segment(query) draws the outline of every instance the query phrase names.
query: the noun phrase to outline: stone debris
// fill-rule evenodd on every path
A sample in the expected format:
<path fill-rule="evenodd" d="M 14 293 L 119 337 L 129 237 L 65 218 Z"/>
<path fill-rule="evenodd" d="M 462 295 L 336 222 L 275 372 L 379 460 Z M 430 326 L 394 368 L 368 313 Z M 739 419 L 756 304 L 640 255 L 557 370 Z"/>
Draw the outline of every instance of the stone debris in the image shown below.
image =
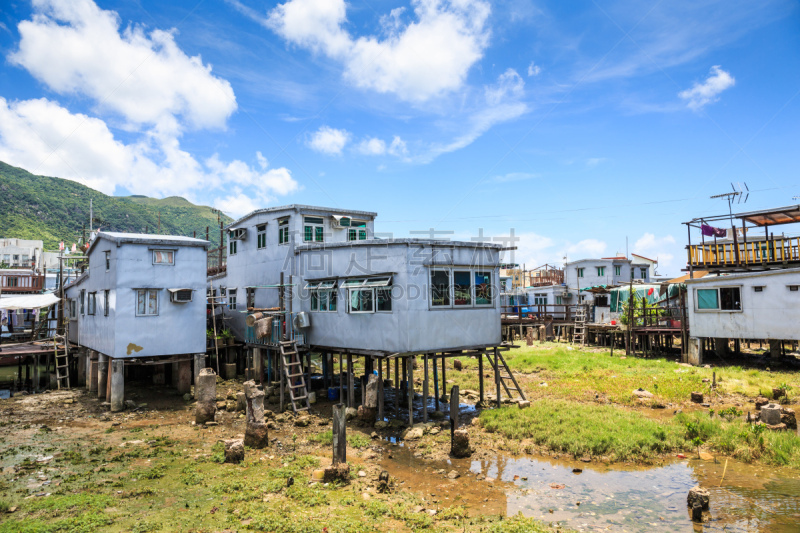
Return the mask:
<path fill-rule="evenodd" d="M 470 447 L 468 431 L 464 429 L 454 430 L 451 445 L 451 454 L 455 457 L 460 458 L 469 457 L 473 451 Z"/>
<path fill-rule="evenodd" d="M 697 403 L 701 404 L 704 403 L 704 397 L 703 393 L 697 392 L 692 392 L 691 395 L 691 400 L 693 403 Z"/>
<path fill-rule="evenodd" d="M 693 507 L 698 502 L 702 510 L 707 510 L 709 507 L 709 501 L 710 495 L 708 490 L 701 488 L 699 485 L 692 488 L 689 492 L 687 496 L 687 503 L 690 508 Z"/>
<path fill-rule="evenodd" d="M 227 439 L 224 441 L 225 451 L 225 463 L 229 463 L 238 464 L 244 460 L 244 443 L 243 439 Z"/>
<path fill-rule="evenodd" d="M 776 425 L 781 423 L 781 406 L 777 404 L 771 403 L 762 406 L 760 410 L 760 420 L 768 425 Z"/>
<path fill-rule="evenodd" d="M 640 398 L 652 398 L 653 394 L 652 393 L 641 388 L 634 390 L 632 394 Z"/>

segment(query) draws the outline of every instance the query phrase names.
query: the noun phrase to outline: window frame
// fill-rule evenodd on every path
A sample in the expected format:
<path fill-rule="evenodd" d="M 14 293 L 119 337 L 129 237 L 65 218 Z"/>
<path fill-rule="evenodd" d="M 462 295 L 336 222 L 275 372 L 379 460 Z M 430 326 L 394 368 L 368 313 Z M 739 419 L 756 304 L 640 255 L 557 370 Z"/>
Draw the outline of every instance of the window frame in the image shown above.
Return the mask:
<path fill-rule="evenodd" d="M 352 278 L 344 280 L 340 288 L 346 289 L 346 298 L 347 296 L 346 309 L 346 313 L 359 314 L 391 313 L 393 309 L 385 310 L 378 310 L 377 307 L 378 302 L 377 297 L 378 290 L 385 290 L 387 289 L 391 292 L 393 285 L 393 275 L 384 275 L 364 278 Z M 352 298 L 351 294 L 355 291 L 370 294 L 371 310 L 353 310 L 352 305 Z M 390 300 L 392 299 L 390 293 Z"/>
<path fill-rule="evenodd" d="M 135 312 L 136 310 L 135 317 L 146 317 L 159 316 L 160 310 L 159 295 L 160 289 L 150 288 L 137 288 L 136 290 Z M 146 293 L 144 305 L 145 310 L 144 314 L 139 312 L 139 293 L 144 291 Z M 148 313 L 146 309 L 149 309 L 149 302 L 153 294 L 155 295 L 155 313 Z"/>
<path fill-rule="evenodd" d="M 104 316 L 109 316 L 110 300 L 110 290 L 107 289 L 103 291 L 104 293 Z"/>
<path fill-rule="evenodd" d="M 646 267 L 640 267 L 640 273 L 641 279 L 647 279 L 648 268 Z"/>
<path fill-rule="evenodd" d="M 584 273 L 585 267 L 579 267 L 581 268 L 576 268 L 577 277 L 579 278 L 583 278 L 584 277 Z"/>
<path fill-rule="evenodd" d="M 605 276 L 605 266 L 598 266 L 596 267 L 597 271 L 597 275 L 598 277 L 602 277 Z"/>
<path fill-rule="evenodd" d="M 428 306 L 429 310 L 447 309 L 477 309 L 496 308 L 497 296 L 494 291 L 493 280 L 496 276 L 494 268 L 490 267 L 452 266 L 442 266 L 434 265 L 429 268 L 429 273 L 428 277 L 429 285 L 427 289 L 428 295 Z M 455 272 L 469 272 L 470 276 L 470 304 L 464 304 L 456 305 L 455 300 Z M 433 275 L 437 272 L 446 272 L 448 276 L 448 304 L 438 305 L 434 305 L 433 292 Z M 485 276 L 489 276 L 488 290 L 491 292 L 488 296 L 489 303 L 478 303 L 478 286 L 484 283 L 477 284 L 477 275 Z"/>
<path fill-rule="evenodd" d="M 703 313 L 742 313 L 744 309 L 744 302 L 742 297 L 745 291 L 743 291 L 743 285 L 732 285 L 728 286 L 708 287 L 698 287 L 694 288 L 694 307 L 696 312 Z M 739 309 L 722 309 L 722 290 L 731 290 L 736 289 L 739 294 Z M 713 308 L 700 308 L 699 306 L 700 302 L 699 291 L 716 291 L 716 302 L 717 306 Z"/>
<path fill-rule="evenodd" d="M 86 291 L 85 289 L 81 289 L 80 294 L 80 315 L 85 315 L 85 304 L 86 296 L 85 298 Z"/>
<path fill-rule="evenodd" d="M 548 303 L 548 295 L 545 293 L 534 293 L 534 300 L 533 305 L 538 306 L 542 305 L 547 307 Z"/>
<path fill-rule="evenodd" d="M 77 320 L 78 318 L 77 307 L 77 300 L 74 298 L 70 298 L 69 301 L 69 319 L 72 320 Z"/>
<path fill-rule="evenodd" d="M 227 288 L 226 291 L 227 308 L 234 311 L 237 310 L 238 301 L 238 292 L 237 288 Z"/>
<path fill-rule="evenodd" d="M 175 266 L 175 258 L 176 250 L 172 249 L 152 249 L 152 264 L 160 266 Z M 171 258 L 171 262 L 156 262 L 156 253 L 168 253 Z"/>
<path fill-rule="evenodd" d="M 257 245 L 257 249 L 261 250 L 267 248 L 267 223 L 256 225 Z"/>
<path fill-rule="evenodd" d="M 338 284 L 337 280 L 312 280 L 306 283 L 306 289 L 309 293 L 309 303 L 311 312 L 338 313 Z M 325 294 L 326 309 L 322 310 L 322 294 Z M 334 304 L 335 309 L 330 309 L 332 301 Z"/>
<path fill-rule="evenodd" d="M 108 251 L 104 251 L 105 266 L 105 270 L 106 272 L 110 271 L 110 254 L 111 254 L 110 250 L 106 250 Z"/>
<path fill-rule="evenodd" d="M 289 237 L 290 217 L 284 217 L 277 220 L 278 234 L 278 241 L 279 245 L 289 244 Z"/>
<path fill-rule="evenodd" d="M 614 265 L 614 275 L 617 276 L 621 276 L 621 265 Z"/>
<path fill-rule="evenodd" d="M 238 251 L 238 240 L 233 238 L 229 233 L 229 245 L 228 256 L 232 256 L 237 255 Z"/>
<path fill-rule="evenodd" d="M 96 309 L 97 305 L 96 300 L 96 292 L 89 292 L 87 302 L 87 315 L 94 316 L 96 315 Z"/>
<path fill-rule="evenodd" d="M 308 215 L 307 216 L 303 215 L 303 242 L 308 243 L 319 243 L 324 242 L 324 217 Z"/>
<path fill-rule="evenodd" d="M 368 233 L 367 230 L 367 221 L 363 221 L 359 220 L 357 221 L 351 220 L 348 227 L 347 240 L 349 242 L 354 242 L 362 240 L 367 240 Z M 356 223 L 354 226 L 354 222 Z"/>

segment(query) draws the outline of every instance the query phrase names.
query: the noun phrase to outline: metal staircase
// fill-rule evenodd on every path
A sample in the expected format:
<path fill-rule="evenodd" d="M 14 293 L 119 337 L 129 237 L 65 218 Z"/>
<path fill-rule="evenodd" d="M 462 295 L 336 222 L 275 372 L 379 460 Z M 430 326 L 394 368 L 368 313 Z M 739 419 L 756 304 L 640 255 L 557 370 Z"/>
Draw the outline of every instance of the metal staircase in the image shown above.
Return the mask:
<path fill-rule="evenodd" d="M 576 310 L 573 335 L 572 344 L 579 344 L 584 347 L 586 340 L 587 305 L 579 305 Z"/>
<path fill-rule="evenodd" d="M 69 369 L 68 346 L 66 336 L 58 335 L 53 337 L 57 387 L 59 390 L 64 389 L 70 389 Z M 63 342 L 64 348 L 63 352 L 59 354 L 59 342 Z"/>
<path fill-rule="evenodd" d="M 280 351 L 283 365 L 283 377 L 286 381 L 286 385 L 294 412 L 310 410 L 310 406 L 303 369 L 302 360 L 298 352 L 295 340 L 280 342 Z M 306 405 L 302 405 L 304 400 Z"/>
<path fill-rule="evenodd" d="M 521 388 L 518 384 L 505 360 L 499 350 L 497 353 L 497 365 L 501 368 L 497 368 L 491 355 L 487 354 L 490 364 L 495 372 L 499 372 L 500 381 L 506 393 L 507 397 L 513 401 L 526 400 L 526 398 Z M 509 382 L 511 382 L 511 386 L 509 386 Z M 514 396 L 516 393 L 517 397 Z"/>

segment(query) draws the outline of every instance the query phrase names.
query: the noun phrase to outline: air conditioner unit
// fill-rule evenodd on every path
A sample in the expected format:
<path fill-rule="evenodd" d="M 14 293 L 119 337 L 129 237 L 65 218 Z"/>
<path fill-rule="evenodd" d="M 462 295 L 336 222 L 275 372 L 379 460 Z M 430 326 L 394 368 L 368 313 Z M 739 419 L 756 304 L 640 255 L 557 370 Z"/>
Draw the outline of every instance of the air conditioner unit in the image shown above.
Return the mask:
<path fill-rule="evenodd" d="M 168 289 L 170 295 L 170 299 L 172 303 L 187 303 L 192 301 L 192 297 L 193 289 Z"/>
<path fill-rule="evenodd" d="M 562 292 L 562 297 L 568 299 L 572 297 L 572 294 L 569 292 L 564 292 L 563 294 Z"/>
<path fill-rule="evenodd" d="M 246 240 L 247 234 L 247 228 L 238 228 L 230 230 L 230 238 L 236 240 Z"/>
<path fill-rule="evenodd" d="M 332 215 L 332 228 L 336 229 L 340 229 L 349 228 L 351 224 L 351 217 L 335 215 Z"/>

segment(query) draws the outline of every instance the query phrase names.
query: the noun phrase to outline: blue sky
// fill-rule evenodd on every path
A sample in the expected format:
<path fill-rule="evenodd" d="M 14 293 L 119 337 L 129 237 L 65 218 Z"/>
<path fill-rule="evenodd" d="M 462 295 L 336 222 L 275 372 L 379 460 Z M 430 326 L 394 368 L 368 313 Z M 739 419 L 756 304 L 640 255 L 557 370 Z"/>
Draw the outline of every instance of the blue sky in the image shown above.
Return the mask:
<path fill-rule="evenodd" d="M 73 179 L 109 194 L 179 195 L 238 216 L 258 207 L 295 203 L 378 211 L 377 230 L 401 237 L 433 228 L 452 238 L 519 236 L 514 260 L 532 267 L 547 262 L 624 253 L 625 249 L 660 260 L 660 274 L 678 274 L 685 260 L 686 229 L 680 223 L 696 216 L 726 213 L 728 204 L 707 197 L 730 189 L 730 182 L 746 182 L 752 192 L 746 210 L 791 204 L 800 191 L 800 7 L 793 1 L 594 2 L 449 0 L 291 0 L 281 3 L 252 0 L 150 1 L 37 0 L 4 2 L 0 15 L 0 160 L 43 174 Z"/>

